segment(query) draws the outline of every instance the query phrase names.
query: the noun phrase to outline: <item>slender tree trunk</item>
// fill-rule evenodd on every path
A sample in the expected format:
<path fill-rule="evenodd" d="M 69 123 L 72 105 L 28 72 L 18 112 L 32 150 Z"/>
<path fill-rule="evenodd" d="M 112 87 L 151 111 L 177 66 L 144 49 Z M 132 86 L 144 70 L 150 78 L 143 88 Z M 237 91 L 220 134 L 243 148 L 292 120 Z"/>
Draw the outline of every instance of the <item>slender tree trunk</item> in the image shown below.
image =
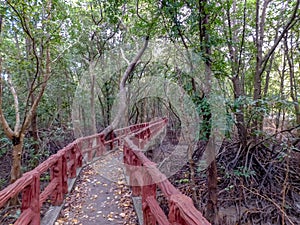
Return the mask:
<path fill-rule="evenodd" d="M 255 109 L 253 109 L 257 112 L 253 112 L 255 116 L 253 123 L 252 130 L 252 134 L 255 134 L 259 129 L 262 122 L 262 116 L 257 113 L 259 108 L 261 107 L 261 103 L 260 101 L 262 97 L 262 82 L 261 73 L 262 59 L 262 55 L 263 51 L 262 50 L 264 35 L 264 27 L 265 15 L 262 13 L 266 10 L 265 5 L 265 3 L 261 14 L 260 11 L 260 0 L 256 0 L 256 29 L 255 34 L 256 34 L 255 38 L 256 52 L 256 61 L 254 79 L 254 88 L 253 99 L 255 103 Z M 255 135 L 255 141 L 257 141 L 257 137 Z"/>
<path fill-rule="evenodd" d="M 236 121 L 236 128 L 237 126 L 239 138 L 243 147 L 246 147 L 247 143 L 247 129 L 245 124 L 244 109 L 243 104 L 239 104 L 237 109 L 235 113 Z M 236 76 L 232 78 L 232 79 L 234 90 L 234 97 L 235 101 L 241 100 L 240 99 L 240 97 L 245 96 L 244 90 L 243 90 L 240 78 L 238 77 L 240 76 Z"/>
<path fill-rule="evenodd" d="M 109 87 L 110 83 L 106 82 L 105 85 L 106 102 L 106 109 L 107 107 L 106 114 L 106 126 L 110 126 L 109 125 L 111 121 L 110 115 L 111 111 L 111 98 L 110 91 Z"/>
<path fill-rule="evenodd" d="M 244 43 L 246 24 L 246 4 L 247 6 L 246 0 L 244 2 L 243 19 L 242 34 L 241 41 L 237 40 L 238 35 L 236 25 L 237 23 L 235 19 L 232 19 L 232 13 L 236 13 L 236 1 L 234 0 L 232 3 L 232 11 L 231 9 L 231 5 L 229 1 L 227 3 L 226 12 L 227 22 L 227 26 L 224 30 L 228 40 L 227 43 L 229 51 L 230 58 L 231 64 L 231 74 L 233 74 L 231 80 L 233 84 L 234 96 L 234 102 L 240 102 L 245 95 L 244 84 L 244 75 L 241 71 L 242 64 L 242 55 L 244 47 Z M 239 104 L 234 114 L 236 119 L 236 125 L 239 139 L 243 147 L 245 148 L 247 144 L 247 129 L 245 121 L 244 110 L 243 104 Z M 237 43 L 241 43 L 238 50 Z M 224 16 L 224 22 L 226 19 Z"/>
<path fill-rule="evenodd" d="M 91 82 L 90 91 L 90 108 L 91 112 L 89 116 L 90 116 L 91 120 L 91 134 L 93 134 L 97 133 L 96 120 L 95 103 L 95 85 L 96 81 L 95 70 L 95 62 L 91 62 L 90 65 L 89 70 Z"/>
<path fill-rule="evenodd" d="M 131 74 L 134 70 L 139 60 L 140 60 L 148 46 L 149 40 L 149 36 L 147 36 L 144 42 L 144 44 L 137 54 L 132 60 L 128 66 L 121 79 L 119 85 L 119 106 L 117 114 L 113 120 L 108 127 L 107 127 L 102 131 L 105 136 L 109 134 L 112 130 L 116 128 L 123 118 L 124 113 L 126 109 L 126 88 L 125 86 L 128 79 Z"/>
<path fill-rule="evenodd" d="M 17 179 L 21 177 L 22 173 L 21 166 L 21 159 L 23 146 L 24 140 L 24 134 L 21 134 L 20 137 L 15 136 L 14 135 L 12 140 L 13 146 L 12 155 L 13 157 L 11 171 L 11 176 L 10 183 L 14 183 Z"/>
<path fill-rule="evenodd" d="M 282 57 L 282 68 L 281 72 L 278 68 L 278 72 L 280 77 L 280 88 L 279 95 L 280 93 L 280 98 L 283 102 L 284 98 L 284 92 L 283 94 L 284 88 L 285 75 L 286 67 L 286 58 L 284 54 Z M 282 107 L 281 106 L 278 110 L 276 118 L 275 125 L 276 128 L 275 133 L 277 133 L 279 129 L 280 124 L 280 120 L 282 109 Z"/>
<path fill-rule="evenodd" d="M 285 49 L 285 53 L 287 60 L 289 68 L 290 88 L 290 94 L 291 98 L 293 101 L 294 109 L 296 117 L 296 123 L 299 124 L 300 124 L 300 110 L 298 97 L 297 84 L 295 77 L 295 73 L 294 69 L 295 67 L 294 62 L 292 49 L 289 49 L 288 41 L 287 40 L 287 35 L 284 40 Z M 291 41 L 290 46 L 294 45 L 293 44 L 293 38 L 291 35 Z M 300 136 L 300 129 L 298 129 L 298 136 Z"/>
<path fill-rule="evenodd" d="M 217 208 L 218 202 L 217 182 L 217 166 L 216 159 L 214 159 L 211 163 L 208 168 L 207 176 L 208 192 L 208 200 L 206 208 L 206 214 L 205 214 L 207 218 L 213 225 L 217 225 L 218 223 L 218 206 Z"/>
<path fill-rule="evenodd" d="M 11 176 L 10 181 L 10 183 L 14 183 L 15 181 L 21 177 L 22 173 L 22 169 L 21 165 L 22 159 L 21 160 L 22 154 L 24 138 L 24 135 L 21 134 L 20 137 L 14 136 L 13 137 L 12 141 L 13 145 L 12 154 L 12 163 L 10 175 Z M 17 196 L 13 198 L 12 198 L 10 202 L 11 205 L 17 205 L 18 203 L 18 198 Z"/>
<path fill-rule="evenodd" d="M 29 133 L 32 138 L 34 143 L 33 144 L 34 154 L 38 154 L 39 150 L 38 130 L 37 121 L 37 115 L 35 111 L 32 116 L 32 118 L 30 128 L 31 128 Z M 26 57 L 28 61 L 30 61 L 34 66 L 34 57 L 32 53 L 33 51 L 33 44 L 30 38 L 28 37 L 27 36 L 25 40 L 26 46 Z M 30 73 L 28 72 L 26 72 L 27 76 L 27 86 L 28 90 L 30 90 L 32 81 L 32 78 L 30 78 Z M 33 104 L 35 100 L 35 96 L 33 92 L 30 97 L 31 105 Z M 32 166 L 34 167 L 38 165 L 38 161 L 34 161 Z M 41 46 L 40 51 L 42 55 L 43 53 L 43 49 Z"/>
<path fill-rule="evenodd" d="M 33 139 L 33 146 L 34 152 L 36 156 L 39 154 L 39 141 L 37 119 L 37 114 L 35 111 L 32 116 L 31 125 L 31 135 Z M 33 163 L 33 167 L 36 167 L 39 163 L 39 161 L 37 160 L 34 162 Z M 36 157 L 37 158 L 38 160 L 38 157 Z"/>
<path fill-rule="evenodd" d="M 266 97 L 269 89 L 270 77 L 271 72 L 273 65 L 274 58 L 274 54 L 272 54 L 270 61 L 270 63 L 267 70 L 266 71 L 266 76 L 264 90 L 264 97 Z"/>
<path fill-rule="evenodd" d="M 33 75 L 34 77 L 31 81 L 30 87 L 28 91 L 28 95 L 26 101 L 23 119 L 22 124 L 20 121 L 20 113 L 19 108 L 18 97 L 13 85 L 9 78 L 9 72 L 7 81 L 10 85 L 10 89 L 14 99 L 14 106 L 16 119 L 15 120 L 15 126 L 13 131 L 6 119 L 2 104 L 3 98 L 3 87 L 4 81 L 2 76 L 0 76 L 0 123 L 6 136 L 11 140 L 13 145 L 12 154 L 11 183 L 15 182 L 22 175 L 21 161 L 24 138 L 26 132 L 30 126 L 34 115 L 45 90 L 47 83 L 51 73 L 51 67 L 50 48 L 50 44 L 47 45 L 45 57 L 44 55 L 38 55 L 38 52 L 36 51 L 37 39 L 31 37 L 31 29 L 31 28 L 28 24 L 27 16 L 21 13 L 17 13 L 24 24 L 23 29 L 24 35 L 30 36 L 32 46 L 31 50 L 34 57 L 36 66 Z M 47 3 L 48 18 L 45 20 L 49 21 L 51 17 L 51 0 L 49 0 Z M 15 5 L 9 1 L 7 3 L 16 13 L 17 9 L 13 6 Z M 0 53 L 0 75 L 2 72 L 2 58 Z M 31 97 L 34 92 L 35 96 L 33 102 L 31 102 Z M 2 19 L 0 19 L 0 29 L 2 26 Z M 16 198 L 12 201 L 16 204 Z"/>
<path fill-rule="evenodd" d="M 209 97 L 211 89 L 212 74 L 211 71 L 211 54 L 210 37 L 208 29 L 210 21 L 210 16 L 207 10 L 208 0 L 199 0 L 198 4 L 200 17 L 199 24 L 200 38 L 201 50 L 204 55 L 205 66 L 205 78 L 206 86 L 204 92 L 204 98 L 206 101 Z M 208 220 L 214 225 L 218 225 L 218 209 L 217 204 L 218 204 L 217 181 L 217 167 L 216 156 L 213 147 L 211 150 L 209 147 L 208 151 L 212 158 L 212 160 L 207 170 L 208 199 L 206 207 L 206 212 L 205 214 Z M 211 116 L 210 111 L 203 116 L 203 121 L 205 125 L 206 123 L 207 128 L 206 135 L 206 139 L 209 140 L 211 134 L 210 127 L 211 120 Z M 206 106 L 209 110 L 210 106 Z"/>
<path fill-rule="evenodd" d="M 38 142 L 39 144 L 38 129 L 37 114 L 35 111 L 32 115 L 31 124 L 31 132 L 30 132 L 34 142 L 33 146 L 35 154 L 38 154 L 39 152 L 39 146 Z M 32 105 L 34 101 L 34 98 L 35 100 L 33 93 L 31 99 Z M 37 165 L 36 163 L 35 167 Z"/>

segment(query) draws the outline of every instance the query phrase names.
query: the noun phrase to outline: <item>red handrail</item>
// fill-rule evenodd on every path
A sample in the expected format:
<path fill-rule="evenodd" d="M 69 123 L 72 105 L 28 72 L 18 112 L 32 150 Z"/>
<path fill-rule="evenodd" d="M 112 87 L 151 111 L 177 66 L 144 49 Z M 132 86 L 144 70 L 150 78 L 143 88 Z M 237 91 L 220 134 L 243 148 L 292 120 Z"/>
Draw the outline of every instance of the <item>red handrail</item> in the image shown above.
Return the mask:
<path fill-rule="evenodd" d="M 148 159 L 141 150 L 147 141 L 157 134 L 166 124 L 167 120 L 165 119 L 163 123 L 155 123 L 128 136 L 124 140 L 123 148 L 124 156 L 124 163 L 126 167 L 126 171 L 129 176 L 130 183 L 132 190 L 133 196 L 142 196 L 143 220 L 145 225 L 153 224 L 166 225 L 170 224 L 193 225 L 211 225 L 195 207 L 190 197 L 183 194 L 171 184 L 164 174 L 159 171 L 153 162 Z M 167 199 L 169 204 L 169 215 L 167 217 L 159 205 L 156 199 L 156 192 L 158 186 Z"/>
<path fill-rule="evenodd" d="M 115 130 L 114 132 L 119 135 L 110 140 L 105 142 L 104 135 L 101 133 L 77 139 L 50 157 L 34 169 L 26 173 L 15 182 L 4 189 L 0 191 L 0 209 L 12 198 L 22 192 L 22 198 L 21 215 L 14 224 L 23 225 L 31 224 L 32 225 L 40 225 L 40 209 L 43 203 L 50 197 L 52 205 L 61 205 L 63 202 L 64 196 L 68 191 L 68 186 L 67 182 L 68 178 L 72 178 L 76 177 L 76 172 L 78 168 L 82 167 L 84 158 L 87 162 L 96 157 L 101 156 L 106 150 L 106 146 L 110 144 L 112 148 L 115 142 L 120 143 L 120 139 L 132 133 L 141 130 L 158 123 L 162 123 L 165 119 L 159 119 L 159 120 L 148 123 L 139 124 Z M 43 191 L 40 190 L 40 176 L 49 170 L 50 172 L 50 181 Z"/>

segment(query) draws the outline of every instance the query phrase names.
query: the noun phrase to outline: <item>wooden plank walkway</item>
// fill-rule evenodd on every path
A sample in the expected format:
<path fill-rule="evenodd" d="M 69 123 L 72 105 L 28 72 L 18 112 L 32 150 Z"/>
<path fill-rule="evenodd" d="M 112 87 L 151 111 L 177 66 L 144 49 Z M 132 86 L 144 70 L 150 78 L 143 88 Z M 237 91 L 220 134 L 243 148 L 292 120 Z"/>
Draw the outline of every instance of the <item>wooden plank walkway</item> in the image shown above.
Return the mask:
<path fill-rule="evenodd" d="M 131 192 L 125 183 L 125 178 L 123 168 L 123 154 L 121 150 L 116 150 L 83 169 L 72 191 L 67 197 L 63 208 L 59 217 L 55 223 L 55 225 L 65 224 L 66 225 L 92 225 L 96 224 L 115 225 L 123 224 L 130 225 L 134 225 L 138 224 L 136 215 L 133 209 L 131 198 Z"/>

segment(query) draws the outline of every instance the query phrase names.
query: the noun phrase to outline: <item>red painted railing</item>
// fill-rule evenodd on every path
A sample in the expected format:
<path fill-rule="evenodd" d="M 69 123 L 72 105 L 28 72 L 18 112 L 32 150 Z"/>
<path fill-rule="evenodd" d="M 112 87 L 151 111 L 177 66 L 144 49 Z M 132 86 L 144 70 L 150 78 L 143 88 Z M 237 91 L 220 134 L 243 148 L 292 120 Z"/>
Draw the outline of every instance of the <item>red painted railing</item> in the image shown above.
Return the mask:
<path fill-rule="evenodd" d="M 187 196 L 183 194 L 171 184 L 167 178 L 156 168 L 155 164 L 148 159 L 141 150 L 142 150 L 144 145 L 164 127 L 168 120 L 164 119 L 164 123 L 155 123 L 130 135 L 126 136 L 123 143 L 124 159 L 124 163 L 126 167 L 126 172 L 129 177 L 133 195 L 136 196 L 142 196 L 143 220 L 144 225 L 153 225 L 157 224 L 162 225 L 176 224 L 185 225 L 211 225 L 194 206 L 192 200 Z M 169 209 L 169 215 L 167 217 L 159 205 L 156 199 L 156 194 L 157 188 L 158 186 L 168 201 Z"/>
<path fill-rule="evenodd" d="M 140 150 L 152 139 L 158 134 L 167 123 L 167 119 L 163 118 L 152 122 L 139 124 L 116 130 L 112 133 L 110 140 L 106 141 L 103 133 L 77 139 L 73 142 L 45 161 L 33 170 L 26 173 L 18 180 L 0 192 L 0 208 L 4 206 L 12 197 L 22 193 L 21 215 L 14 224 L 21 225 L 40 225 L 40 210 L 43 203 L 50 197 L 52 205 L 62 205 L 64 196 L 68 191 L 68 178 L 76 178 L 76 173 L 78 168 L 82 167 L 83 162 L 88 162 L 102 155 L 106 152 L 108 147 L 111 149 L 119 145 L 123 146 L 124 152 L 124 163 L 130 178 L 130 182 L 133 191 L 133 195 L 137 196 L 141 195 L 143 204 L 144 220 L 145 225 L 153 224 L 157 223 L 163 225 L 171 224 L 196 225 L 207 225 L 209 224 L 199 211 L 196 210 L 191 199 L 179 192 L 154 165 Z M 169 202 L 169 214 L 168 218 L 163 212 L 156 200 L 156 188 L 159 187 L 167 198 Z M 50 172 L 50 183 L 41 191 L 40 177 L 47 172 Z"/>
<path fill-rule="evenodd" d="M 40 210 L 43 203 L 49 198 L 50 198 L 52 205 L 61 205 L 63 202 L 64 196 L 68 191 L 68 178 L 75 178 L 77 169 L 83 166 L 83 162 L 88 162 L 95 158 L 100 156 L 106 152 L 108 147 L 112 148 L 119 144 L 121 139 L 132 132 L 134 132 L 156 123 L 160 123 L 164 120 L 161 119 L 156 121 L 134 125 L 128 127 L 115 130 L 111 140 L 105 141 L 104 134 L 101 133 L 86 137 L 80 138 L 71 143 L 54 155 L 51 156 L 37 167 L 31 171 L 26 173 L 19 179 L 15 183 L 11 184 L 0 192 L 0 208 L 6 205 L 9 200 L 20 193 L 22 194 L 21 207 L 21 215 L 14 224 L 19 225 L 28 225 L 26 224 L 36 225 L 40 225 Z M 40 177 L 47 172 L 50 172 L 50 181 L 45 188 L 41 191 Z"/>

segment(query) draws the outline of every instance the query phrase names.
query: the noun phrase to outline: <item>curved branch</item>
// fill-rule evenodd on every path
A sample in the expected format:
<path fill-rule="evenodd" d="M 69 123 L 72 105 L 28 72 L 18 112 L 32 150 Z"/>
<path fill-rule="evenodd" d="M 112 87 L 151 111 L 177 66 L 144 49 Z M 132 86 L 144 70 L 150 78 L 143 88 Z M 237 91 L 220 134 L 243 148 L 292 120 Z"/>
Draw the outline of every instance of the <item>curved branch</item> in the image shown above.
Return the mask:
<path fill-rule="evenodd" d="M 14 101 L 15 113 L 15 120 L 16 118 L 14 131 L 16 134 L 19 130 L 20 126 L 20 117 L 19 106 L 18 97 L 15 89 L 12 83 L 12 81 L 10 75 L 8 75 L 7 78 L 8 83 L 10 87 L 11 92 L 13 96 Z"/>
<path fill-rule="evenodd" d="M 140 59 L 144 53 L 146 49 L 148 46 L 149 40 L 149 36 L 146 37 L 146 38 L 143 46 L 132 61 L 131 62 L 127 68 L 121 80 L 119 88 L 120 88 L 120 91 L 125 88 L 125 84 L 129 76 L 133 71 L 134 70 L 137 63 Z"/>
<path fill-rule="evenodd" d="M 46 74 L 44 75 L 44 79 L 39 92 L 32 105 L 27 113 L 22 125 L 20 133 L 25 133 L 26 129 L 28 128 L 31 121 L 32 117 L 36 111 L 39 103 L 43 95 L 47 85 L 47 83 L 50 77 L 51 73 L 51 62 L 50 51 L 50 47 L 48 46 L 46 50 Z"/>
<path fill-rule="evenodd" d="M 14 136 L 14 132 L 13 131 L 10 127 L 4 115 L 3 108 L 2 99 L 3 101 L 2 94 L 3 83 L 2 70 L 2 57 L 0 53 L 0 123 L 3 129 L 5 134 L 8 138 L 12 140 L 13 136 Z M 1 41 L 1 35 L 2 31 L 3 19 L 2 15 L 0 15 L 0 43 Z"/>
<path fill-rule="evenodd" d="M 126 90 L 125 85 L 128 78 L 134 70 L 136 66 L 136 65 L 144 53 L 148 46 L 149 40 L 149 36 L 146 37 L 146 38 L 143 46 L 128 66 L 121 79 L 119 87 L 119 107 L 118 112 L 116 116 L 110 125 L 103 130 L 102 132 L 105 136 L 110 133 L 113 129 L 115 129 L 117 125 L 120 121 L 123 116 L 126 109 Z"/>
<path fill-rule="evenodd" d="M 12 140 L 13 136 L 14 136 L 14 132 L 13 131 L 10 127 L 4 115 L 3 109 L 2 98 L 3 95 L 2 94 L 3 81 L 2 76 L 2 58 L 0 54 L 0 123 L 3 129 L 5 134 L 8 138 Z"/>

